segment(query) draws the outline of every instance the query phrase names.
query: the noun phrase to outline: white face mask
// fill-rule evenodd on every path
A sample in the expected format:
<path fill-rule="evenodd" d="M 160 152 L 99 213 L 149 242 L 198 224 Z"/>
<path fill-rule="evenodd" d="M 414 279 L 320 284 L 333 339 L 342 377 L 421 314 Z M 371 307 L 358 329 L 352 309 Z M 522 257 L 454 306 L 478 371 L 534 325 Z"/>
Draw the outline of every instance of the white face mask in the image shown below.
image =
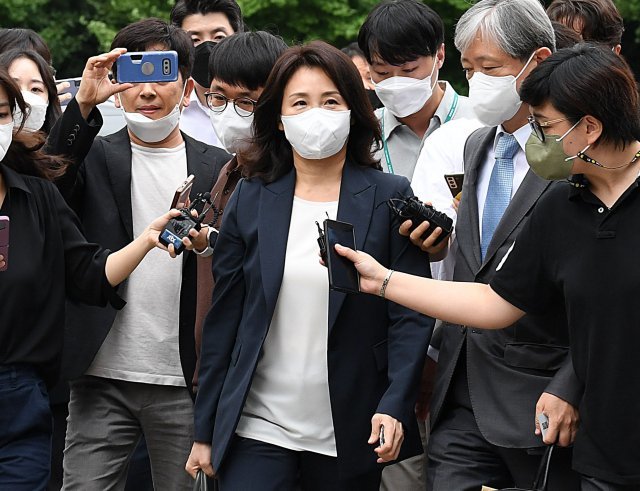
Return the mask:
<path fill-rule="evenodd" d="M 48 107 L 48 102 L 44 101 L 41 97 L 31 92 L 22 90 L 21 92 L 24 99 L 30 108 L 30 110 L 24 122 L 23 128 L 30 131 L 37 131 L 41 129 L 44 124 Z M 17 106 L 14 115 L 15 126 L 19 127 L 23 119 L 23 114 Z"/>
<path fill-rule="evenodd" d="M 240 108 L 236 109 L 245 116 L 240 116 L 234 107 L 233 103 L 228 103 L 223 112 L 215 112 L 209 109 L 209 117 L 215 133 L 226 150 L 231 153 L 236 153 L 247 146 L 249 140 L 252 136 L 251 126 L 253 121 L 253 114 Z"/>
<path fill-rule="evenodd" d="M 331 110 L 320 108 L 313 108 L 299 114 L 286 116 L 282 114 L 281 118 L 286 138 L 300 156 L 307 159 L 323 159 L 334 155 L 340 151 L 346 143 L 350 129 L 350 110 L 343 111 Z"/>
<path fill-rule="evenodd" d="M 525 70 L 535 55 L 535 51 L 516 77 L 512 75 L 504 76 L 490 76 L 480 72 L 474 73 L 469 82 L 469 96 L 475 115 L 480 122 L 487 126 L 496 126 L 512 118 L 517 112 L 521 105 L 521 100 L 516 88 L 516 82 Z"/>
<path fill-rule="evenodd" d="M 393 114 L 397 117 L 402 118 L 414 114 L 423 108 L 427 101 L 431 98 L 436 81 L 432 83 L 432 80 L 438 60 L 434 56 L 434 62 L 431 74 L 423 79 L 417 79 L 408 77 L 394 76 L 374 84 L 376 94 L 385 107 Z"/>
<path fill-rule="evenodd" d="M 11 144 L 12 140 L 14 125 L 14 121 L 4 124 L 0 125 L 0 161 L 2 161 L 6 155 Z"/>
<path fill-rule="evenodd" d="M 180 104 L 184 96 L 186 88 L 185 83 L 182 93 L 178 102 L 170 113 L 160 119 L 154 120 L 142 114 L 135 112 L 132 113 L 125 110 L 120 98 L 120 106 L 123 112 L 128 129 L 138 138 L 144 142 L 149 143 L 156 143 L 165 140 L 178 125 L 180 118 Z"/>

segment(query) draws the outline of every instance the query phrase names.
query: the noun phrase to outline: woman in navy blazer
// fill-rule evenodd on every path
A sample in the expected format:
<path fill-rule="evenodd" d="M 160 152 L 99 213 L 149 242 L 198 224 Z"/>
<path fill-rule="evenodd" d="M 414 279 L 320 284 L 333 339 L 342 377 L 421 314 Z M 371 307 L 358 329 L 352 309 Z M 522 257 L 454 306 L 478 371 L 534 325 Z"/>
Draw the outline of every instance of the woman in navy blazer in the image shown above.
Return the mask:
<path fill-rule="evenodd" d="M 392 197 L 413 195 L 406 178 L 382 173 L 370 150 L 381 133 L 354 65 L 342 52 L 324 43 L 316 42 L 290 49 L 277 61 L 254 113 L 254 142 L 244 158 L 251 177 L 241 181 L 227 206 L 214 255 L 213 271 L 216 281 L 212 307 L 204 324 L 198 394 L 195 409 L 195 441 L 186 469 L 194 476 L 199 469 L 218 478 L 222 490 L 378 489 L 383 463 L 422 453 L 414 412 L 419 379 L 434 321 L 382 298 L 330 291 L 326 270 L 319 265 L 315 219 L 321 221 L 326 212 L 335 219 L 353 224 L 357 248 L 393 265 L 394 269 L 429 277 L 429 257 L 397 233 L 397 224 L 385 201 Z M 379 439 L 380 426 L 384 427 L 384 445 Z"/>

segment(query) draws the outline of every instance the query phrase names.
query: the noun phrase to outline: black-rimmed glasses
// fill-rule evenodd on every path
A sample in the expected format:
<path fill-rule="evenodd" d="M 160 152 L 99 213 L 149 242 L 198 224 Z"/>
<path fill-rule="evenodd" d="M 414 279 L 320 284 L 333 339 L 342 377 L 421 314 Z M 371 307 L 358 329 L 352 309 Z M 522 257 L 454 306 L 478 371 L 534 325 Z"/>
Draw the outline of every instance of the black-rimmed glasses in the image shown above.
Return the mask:
<path fill-rule="evenodd" d="M 570 118 L 561 118 L 553 120 L 542 122 L 537 121 L 533 115 L 528 115 L 528 121 L 531 127 L 532 131 L 541 142 L 545 142 L 545 134 L 543 129 L 548 127 L 556 123 L 568 120 Z"/>
<path fill-rule="evenodd" d="M 213 112 L 220 113 L 226 109 L 229 102 L 233 103 L 234 109 L 237 114 L 242 117 L 248 117 L 253 114 L 257 101 L 247 97 L 242 97 L 233 99 L 227 98 L 224 94 L 217 92 L 206 92 L 205 95 L 207 105 Z"/>

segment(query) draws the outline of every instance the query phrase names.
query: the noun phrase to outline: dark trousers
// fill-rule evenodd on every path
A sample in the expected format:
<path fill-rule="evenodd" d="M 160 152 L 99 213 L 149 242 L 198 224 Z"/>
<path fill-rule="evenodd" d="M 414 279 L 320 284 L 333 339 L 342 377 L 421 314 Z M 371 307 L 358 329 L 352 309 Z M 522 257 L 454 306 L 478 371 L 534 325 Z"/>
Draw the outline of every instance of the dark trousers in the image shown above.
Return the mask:
<path fill-rule="evenodd" d="M 310 452 L 295 451 L 251 439 L 236 436 L 232 442 L 229 451 L 218 474 L 219 487 L 220 491 L 327 491 L 375 491 L 379 490 L 382 467 L 368 474 L 347 479 L 340 479 L 337 468 L 337 458 Z"/>
<path fill-rule="evenodd" d="M 599 479 L 586 476 L 582 475 L 581 491 L 640 491 L 640 484 L 632 485 L 624 485 L 607 482 Z"/>
<path fill-rule="evenodd" d="M 544 447 L 529 449 L 506 448 L 497 446 L 489 442 L 478 428 L 470 401 L 466 373 L 466 366 L 463 361 L 457 368 L 441 414 L 430 434 L 428 450 L 427 489 L 431 491 L 479 491 L 483 485 L 499 489 L 512 487 L 531 488 L 540 464 Z M 571 491 L 580 489 L 580 476 L 571 469 L 571 449 L 555 448 L 551 460 L 547 491 Z"/>
<path fill-rule="evenodd" d="M 0 489 L 16 491 L 39 491 L 47 489 L 50 471 L 52 420 L 46 386 L 34 369 L 22 366 L 0 366 Z"/>

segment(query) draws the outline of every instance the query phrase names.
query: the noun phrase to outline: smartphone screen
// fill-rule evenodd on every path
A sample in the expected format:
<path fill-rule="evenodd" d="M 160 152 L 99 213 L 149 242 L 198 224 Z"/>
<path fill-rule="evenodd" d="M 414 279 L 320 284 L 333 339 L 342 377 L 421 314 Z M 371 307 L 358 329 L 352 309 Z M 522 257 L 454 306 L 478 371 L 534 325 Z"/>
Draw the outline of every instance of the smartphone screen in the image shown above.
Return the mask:
<path fill-rule="evenodd" d="M 5 271 L 8 267 L 9 232 L 9 227 L 10 221 L 9 217 L 5 216 L 0 216 L 0 253 L 4 258 L 5 266 L 1 268 L 0 267 L 0 271 Z"/>
<path fill-rule="evenodd" d="M 464 177 L 464 173 L 458 173 L 454 174 L 445 174 L 444 178 L 450 190 L 452 195 L 454 198 L 458 196 L 458 194 L 462 192 L 463 183 Z"/>
<path fill-rule="evenodd" d="M 343 222 L 331 220 L 324 220 L 324 230 L 327 243 L 327 265 L 329 272 L 329 281 L 331 289 L 348 293 L 356 293 L 360 291 L 359 286 L 359 277 L 354 264 L 349 260 L 339 255 L 335 249 L 335 244 L 339 243 L 344 246 L 356 249 L 354 230 L 353 225 Z"/>

